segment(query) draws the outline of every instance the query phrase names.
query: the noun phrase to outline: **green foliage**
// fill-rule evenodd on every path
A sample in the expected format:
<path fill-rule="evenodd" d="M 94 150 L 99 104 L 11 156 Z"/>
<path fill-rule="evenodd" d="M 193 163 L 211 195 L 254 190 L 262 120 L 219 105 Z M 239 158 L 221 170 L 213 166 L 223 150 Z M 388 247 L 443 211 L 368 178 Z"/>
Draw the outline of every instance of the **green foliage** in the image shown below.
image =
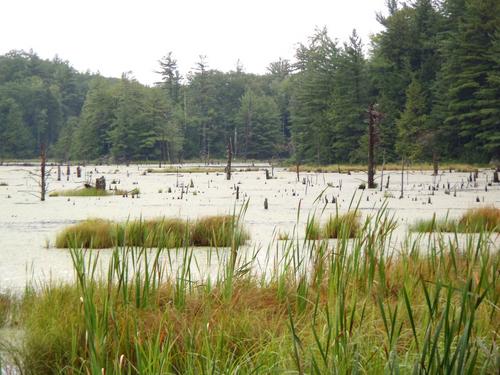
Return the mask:
<path fill-rule="evenodd" d="M 295 156 L 296 161 L 313 161 L 317 163 L 326 163 L 331 161 L 331 150 L 332 122 L 328 120 L 331 104 L 336 62 L 338 55 L 338 48 L 328 35 L 326 29 L 319 30 L 310 38 L 309 45 L 300 45 L 297 51 L 297 60 L 296 67 L 298 71 L 293 78 L 292 83 L 293 87 L 291 103 L 292 137 Z"/>
<path fill-rule="evenodd" d="M 422 151 L 422 147 L 427 146 L 422 144 L 426 134 L 425 132 L 428 119 L 426 114 L 427 108 L 427 98 L 421 84 L 418 79 L 414 78 L 408 88 L 406 95 L 407 99 L 405 109 L 396 124 L 398 132 L 396 145 L 396 149 L 399 154 L 411 159 L 418 158 Z"/>
<path fill-rule="evenodd" d="M 393 162 L 405 156 L 416 162 L 447 160 L 482 163 L 500 158 L 500 30 L 499 2 L 494 0 L 417 0 L 410 2 L 389 0 L 386 13 L 376 14 L 383 29 L 371 39 L 369 56 L 363 52 L 363 43 L 354 31 L 347 42 L 341 46 L 323 29 L 318 29 L 305 43 L 298 46 L 294 63 L 280 58 L 269 65 L 267 75 L 247 74 L 239 61 L 234 71 L 224 72 L 209 68 L 206 56 L 201 56 L 194 69 L 182 78 L 174 54 L 170 52 L 159 60 L 159 83 L 150 88 L 125 75 L 119 80 L 78 73 L 61 59 L 43 60 L 32 52 L 13 51 L 0 57 L 0 158 L 32 158 L 37 156 L 42 143 L 47 145 L 49 157 L 106 161 L 156 160 L 161 163 L 200 158 L 205 161 L 225 158 L 228 141 L 232 141 L 234 157 L 262 159 L 289 157 L 299 164 L 365 163 L 367 158 L 367 107 L 372 103 L 383 116 L 376 133 L 376 160 Z"/>
<path fill-rule="evenodd" d="M 251 89 L 247 89 L 241 99 L 238 123 L 239 123 L 238 130 L 240 142 L 240 154 L 246 159 L 251 159 L 270 158 L 277 155 L 279 148 L 283 141 L 280 126 L 279 111 L 277 106 L 272 97 L 255 94 Z"/>

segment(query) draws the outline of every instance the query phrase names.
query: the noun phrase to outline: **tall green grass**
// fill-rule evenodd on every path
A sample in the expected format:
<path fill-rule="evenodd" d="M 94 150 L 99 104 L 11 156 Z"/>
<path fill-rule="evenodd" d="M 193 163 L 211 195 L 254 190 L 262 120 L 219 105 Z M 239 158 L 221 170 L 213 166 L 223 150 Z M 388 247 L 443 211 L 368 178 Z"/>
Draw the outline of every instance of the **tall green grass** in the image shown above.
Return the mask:
<path fill-rule="evenodd" d="M 231 226 L 234 233 L 230 249 L 210 252 L 218 266 L 215 273 L 204 271 L 188 244 L 162 256 L 161 248 L 153 250 L 142 247 L 122 247 L 114 250 L 106 272 L 100 273 L 100 254 L 71 248 L 76 282 L 66 285 L 48 284 L 41 289 L 26 294 L 21 308 L 25 333 L 23 349 L 16 354 L 23 373 L 46 374 L 58 373 L 79 374 L 175 374 L 257 373 L 342 374 L 354 373 L 377 374 L 396 373 L 429 374 L 496 373 L 498 369 L 499 285 L 499 253 L 488 233 L 483 232 L 464 241 L 442 235 L 410 237 L 396 245 L 392 239 L 396 221 L 383 209 L 364 220 L 353 238 L 343 235 L 334 240 L 300 241 L 295 229 L 290 240 L 271 244 L 264 254 L 241 248 L 238 226 Z"/>

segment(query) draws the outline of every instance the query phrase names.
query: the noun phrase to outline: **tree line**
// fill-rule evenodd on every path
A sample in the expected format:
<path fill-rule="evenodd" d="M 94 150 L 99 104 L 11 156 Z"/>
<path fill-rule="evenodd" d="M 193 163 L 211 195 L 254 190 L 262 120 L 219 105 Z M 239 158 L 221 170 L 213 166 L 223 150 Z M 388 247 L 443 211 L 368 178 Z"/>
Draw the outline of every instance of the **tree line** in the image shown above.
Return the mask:
<path fill-rule="evenodd" d="M 247 74 L 239 62 L 233 71 L 223 72 L 210 68 L 207 58 L 202 55 L 187 76 L 181 77 L 174 54 L 170 52 L 158 62 L 158 84 L 145 86 L 126 73 L 119 79 L 77 71 L 62 59 L 43 60 L 33 52 L 13 51 L 0 57 L 0 158 L 36 158 L 43 144 L 49 156 L 60 160 L 113 161 L 125 162 L 139 160 L 174 162 L 193 159 L 210 160 L 225 157 L 230 139 L 234 157 L 245 159 L 290 159 L 298 163 L 366 162 L 368 149 L 368 107 L 373 106 L 382 116 L 375 133 L 376 155 L 388 161 L 404 159 L 416 161 L 447 160 L 483 162 L 500 159 L 500 3 L 496 0 L 418 0 L 406 3 L 388 0 L 386 10 L 376 16 L 384 30 L 370 38 L 368 54 L 355 29 L 345 44 L 332 39 L 326 29 L 318 29 L 304 44 L 299 44 L 293 61 L 280 59 L 269 64 L 266 74 Z"/>

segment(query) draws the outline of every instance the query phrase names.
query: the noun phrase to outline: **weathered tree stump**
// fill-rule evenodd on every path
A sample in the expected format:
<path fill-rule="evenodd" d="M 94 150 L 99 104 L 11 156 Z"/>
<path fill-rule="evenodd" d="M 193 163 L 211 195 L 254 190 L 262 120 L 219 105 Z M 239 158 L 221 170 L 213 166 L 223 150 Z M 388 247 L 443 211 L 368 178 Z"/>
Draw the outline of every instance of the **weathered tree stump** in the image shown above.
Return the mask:
<path fill-rule="evenodd" d="M 57 170 L 57 181 L 61 181 L 61 165 L 58 165 Z"/>
<path fill-rule="evenodd" d="M 268 210 L 268 200 L 269 199 L 265 198 L 264 203 L 264 209 L 267 210 Z"/>
<path fill-rule="evenodd" d="M 493 174 L 493 181 L 494 183 L 498 183 L 500 182 L 499 179 L 499 172 L 497 171 L 496 170 Z"/>
<path fill-rule="evenodd" d="M 77 166 L 77 178 L 81 178 L 81 167 L 79 166 Z"/>
<path fill-rule="evenodd" d="M 95 186 L 97 190 L 105 190 L 106 188 L 106 181 L 104 176 L 101 177 L 96 179 L 96 183 Z"/>

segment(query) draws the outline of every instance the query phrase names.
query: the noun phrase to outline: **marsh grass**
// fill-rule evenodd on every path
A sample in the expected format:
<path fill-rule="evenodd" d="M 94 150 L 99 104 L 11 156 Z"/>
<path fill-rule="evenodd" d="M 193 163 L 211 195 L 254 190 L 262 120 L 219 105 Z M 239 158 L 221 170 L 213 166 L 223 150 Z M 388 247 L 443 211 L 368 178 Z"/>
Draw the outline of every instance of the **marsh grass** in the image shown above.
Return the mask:
<path fill-rule="evenodd" d="M 225 173 L 225 167 L 199 167 L 194 166 L 190 167 L 183 167 L 175 168 L 177 167 L 157 168 L 151 168 L 147 169 L 147 173 L 166 173 L 170 174 L 183 173 Z M 262 170 L 262 168 L 256 167 L 245 167 L 239 168 L 234 166 L 231 170 L 241 172 L 254 172 Z"/>
<path fill-rule="evenodd" d="M 12 307 L 14 304 L 12 295 L 8 293 L 4 292 L 0 292 L 0 328 L 1 328 L 8 322 L 9 316 L 11 313 Z"/>
<path fill-rule="evenodd" d="M 172 167 L 157 169 L 151 168 L 146 170 L 149 173 L 171 173 L 169 174 L 176 173 L 224 173 L 225 169 L 222 167 L 178 167 L 180 168 Z"/>
<path fill-rule="evenodd" d="M 90 219 L 66 228 L 57 235 L 55 243 L 56 248 L 71 248 L 78 247 L 99 249 L 120 246 L 135 246 L 149 248 L 153 247 L 164 248 L 177 248 L 185 245 L 198 246 L 229 247 L 233 241 L 233 235 L 237 229 L 243 243 L 249 238 L 248 233 L 244 230 L 234 215 L 222 215 L 201 218 L 191 222 L 173 218 L 164 218 L 149 220 L 135 220 L 119 223 L 101 219 Z"/>
<path fill-rule="evenodd" d="M 98 189 L 91 187 L 93 188 L 83 188 L 62 190 L 58 191 L 54 191 L 49 194 L 50 197 L 82 197 L 99 196 L 120 195 L 124 195 L 130 192 L 118 189 L 114 190 L 108 190 Z"/>
<path fill-rule="evenodd" d="M 299 165 L 299 172 L 316 173 L 335 173 L 340 171 L 340 173 L 357 172 L 367 172 L 367 166 L 358 164 L 346 164 L 324 165 L 306 165 Z M 456 172 L 469 173 L 475 172 L 479 168 L 491 168 L 488 164 L 474 165 L 455 163 L 444 163 L 439 166 L 439 169 L 443 171 L 447 171 L 451 170 Z M 432 171 L 433 169 L 433 165 L 424 163 L 416 163 L 408 165 L 411 170 Z M 393 163 L 386 163 L 384 167 L 385 170 L 401 170 L 401 164 Z M 287 171 L 296 172 L 296 166 L 289 166 Z M 378 171 L 382 170 L 380 165 L 376 167 Z"/>
<path fill-rule="evenodd" d="M 345 235 L 349 238 L 355 237 L 361 229 L 361 225 L 360 214 L 358 211 L 351 211 L 344 214 L 338 214 L 338 212 L 334 215 L 330 216 L 324 226 L 322 232 L 324 238 L 337 238 L 341 237 Z"/>
<path fill-rule="evenodd" d="M 448 217 L 438 220 L 434 214 L 431 220 L 420 220 L 410 227 L 412 231 L 425 233 L 432 232 L 456 232 L 460 233 L 481 232 L 500 232 L 500 208 L 490 207 L 475 208 L 467 210 L 459 219 L 449 219 Z"/>
<path fill-rule="evenodd" d="M 392 217 L 383 210 L 365 219 L 355 237 L 339 236 L 332 245 L 326 241 L 299 241 L 295 230 L 292 239 L 281 243 L 281 252 L 261 274 L 250 271 L 263 266 L 259 261 L 259 252 L 238 251 L 240 243 L 236 225 L 231 249 L 225 253 L 213 249 L 218 266 L 216 274 L 205 273 L 197 280 L 191 272 L 200 266 L 188 245 L 174 251 L 183 260 L 177 266 L 172 257 L 162 258 L 161 251 L 135 247 L 118 248 L 113 251 L 106 274 L 99 275 L 99 253 L 71 249 L 76 282 L 66 285 L 49 284 L 38 290 L 28 290 L 21 306 L 22 324 L 25 330 L 23 349 L 16 354 L 21 373 L 30 374 L 219 374 L 248 373 L 347 374 L 351 373 L 374 374 L 401 373 L 427 374 L 496 373 L 498 369 L 499 290 L 498 285 L 500 255 L 488 233 L 470 236 L 463 243 L 440 234 L 407 238 L 395 247 L 391 238 L 395 225 Z M 268 255 L 276 247 L 272 244 L 266 250 Z M 307 227 L 314 228 L 311 215 Z"/>
<path fill-rule="evenodd" d="M 353 210 L 343 214 L 339 214 L 338 211 L 334 215 L 330 215 L 327 220 L 323 225 L 320 226 L 319 219 L 314 217 L 309 219 L 306 227 L 306 231 L 305 238 L 309 240 L 328 239 L 332 239 L 344 237 L 347 238 L 355 238 L 361 229 L 361 216 L 358 210 Z"/>

